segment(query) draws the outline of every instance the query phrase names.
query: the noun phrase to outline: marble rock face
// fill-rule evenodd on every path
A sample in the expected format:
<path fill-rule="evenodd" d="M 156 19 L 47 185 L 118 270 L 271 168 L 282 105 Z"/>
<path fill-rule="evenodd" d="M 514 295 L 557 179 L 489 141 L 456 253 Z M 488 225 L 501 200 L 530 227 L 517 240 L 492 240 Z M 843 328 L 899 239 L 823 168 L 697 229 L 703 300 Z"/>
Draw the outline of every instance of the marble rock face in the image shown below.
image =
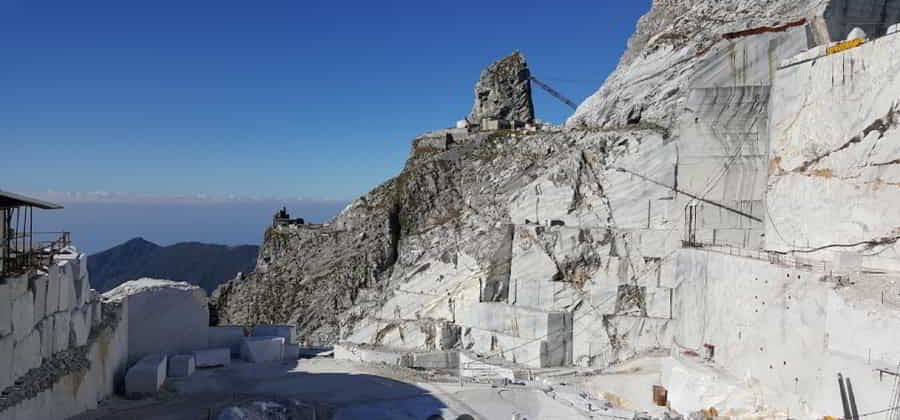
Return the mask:
<path fill-rule="evenodd" d="M 636 113 L 641 114 L 641 121 L 668 127 L 674 126 L 685 98 L 690 94 L 689 85 L 704 57 L 714 45 L 722 41 L 722 34 L 764 27 L 777 27 L 805 18 L 811 24 L 809 31 L 816 45 L 845 39 L 854 26 L 854 22 L 866 22 L 864 29 L 878 30 L 868 36 L 881 36 L 890 24 L 900 21 L 900 2 L 893 0 L 856 1 L 852 0 L 780 0 L 766 1 L 742 0 L 708 1 L 698 0 L 688 1 L 654 0 L 650 12 L 641 18 L 616 69 L 598 91 L 584 101 L 567 121 L 567 126 L 574 127 L 582 126 L 612 128 L 626 126 Z M 604 45 L 605 48 L 619 48 L 615 46 Z M 773 43 L 773 48 L 781 48 Z"/>
<path fill-rule="evenodd" d="M 767 201 L 769 217 L 766 226 L 766 247 L 779 250 L 810 249 L 840 245 L 835 251 L 849 251 L 846 245 L 867 242 L 863 247 L 872 247 L 867 254 L 891 255 L 900 231 L 900 217 L 894 209 L 900 200 L 900 135 L 897 99 L 900 94 L 900 81 L 896 76 L 900 66 L 900 37 L 890 35 L 867 43 L 857 48 L 780 70 L 772 90 L 770 137 L 770 174 L 767 180 Z"/>
<path fill-rule="evenodd" d="M 673 255 L 686 241 L 750 249 L 784 249 L 808 240 L 810 246 L 833 244 L 839 235 L 849 240 L 895 239 L 900 222 L 889 204 L 897 201 L 895 118 L 896 43 L 887 36 L 813 66 L 824 45 L 847 36 L 849 21 L 893 20 L 898 0 L 855 2 L 793 0 L 657 1 L 641 20 L 618 67 L 599 91 L 585 101 L 563 127 L 528 130 L 440 132 L 437 143 L 414 142 L 403 171 L 353 202 L 327 224 L 269 228 L 254 271 L 217 288 L 212 300 L 219 322 L 245 325 L 296 324 L 296 340 L 304 345 L 363 344 L 394 350 L 430 352 L 456 348 L 540 367 L 574 363 L 601 367 L 671 345 L 674 288 Z M 521 54 L 514 54 L 487 67 L 476 87 L 476 101 L 467 121 L 498 120 L 528 121 L 534 117 L 528 69 Z"/>

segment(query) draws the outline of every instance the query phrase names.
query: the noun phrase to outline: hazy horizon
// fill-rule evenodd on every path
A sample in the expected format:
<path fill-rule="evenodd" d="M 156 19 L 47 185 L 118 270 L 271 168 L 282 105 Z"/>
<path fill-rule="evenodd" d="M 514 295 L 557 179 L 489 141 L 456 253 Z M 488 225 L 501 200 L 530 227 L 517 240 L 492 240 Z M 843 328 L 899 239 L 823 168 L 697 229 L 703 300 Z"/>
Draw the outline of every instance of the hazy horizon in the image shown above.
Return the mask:
<path fill-rule="evenodd" d="M 261 245 L 266 227 L 271 223 L 273 214 L 284 205 L 294 218 L 301 217 L 312 223 L 321 223 L 338 214 L 348 202 L 332 200 L 177 196 L 179 197 L 118 195 L 91 193 L 65 194 L 27 193 L 30 195 L 59 202 L 66 207 L 61 210 L 34 210 L 34 232 L 71 232 L 73 244 L 81 250 L 90 254 L 102 251 L 136 237 L 140 237 L 163 246 L 184 242 L 199 242 L 226 245 Z M 47 239 L 45 235 L 37 235 L 36 240 Z"/>

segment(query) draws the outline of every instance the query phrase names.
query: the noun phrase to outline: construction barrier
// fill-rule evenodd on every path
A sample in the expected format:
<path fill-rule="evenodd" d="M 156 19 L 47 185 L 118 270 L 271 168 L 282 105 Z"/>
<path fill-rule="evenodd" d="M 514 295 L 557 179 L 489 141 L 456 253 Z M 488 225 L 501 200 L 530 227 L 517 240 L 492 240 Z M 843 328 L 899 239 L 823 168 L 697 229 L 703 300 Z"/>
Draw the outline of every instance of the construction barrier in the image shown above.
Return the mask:
<path fill-rule="evenodd" d="M 865 38 L 856 38 L 854 39 L 840 42 L 833 46 L 827 48 L 826 53 L 827 55 L 831 55 L 839 53 L 850 49 L 855 48 L 865 43 Z"/>

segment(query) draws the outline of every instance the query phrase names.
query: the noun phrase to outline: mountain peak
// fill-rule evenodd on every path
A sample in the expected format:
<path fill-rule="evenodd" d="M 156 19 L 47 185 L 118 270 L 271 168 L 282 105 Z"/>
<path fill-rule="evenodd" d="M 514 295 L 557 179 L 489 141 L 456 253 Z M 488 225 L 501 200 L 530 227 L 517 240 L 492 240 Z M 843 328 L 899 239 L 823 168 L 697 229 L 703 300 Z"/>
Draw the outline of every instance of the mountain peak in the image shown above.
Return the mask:
<path fill-rule="evenodd" d="M 133 246 L 146 245 L 156 247 L 160 246 L 159 245 L 144 238 L 139 236 L 131 239 L 127 241 L 119 246 L 129 246 L 129 247 Z"/>
<path fill-rule="evenodd" d="M 90 256 L 88 262 L 92 283 L 97 290 L 104 291 L 109 290 L 126 281 L 146 277 L 163 278 L 179 281 L 185 281 L 211 291 L 220 283 L 232 279 L 239 272 L 248 272 L 253 270 L 258 251 L 258 246 L 248 245 L 233 247 L 195 242 L 185 242 L 167 246 L 160 246 L 141 237 L 137 237 L 109 249 Z"/>

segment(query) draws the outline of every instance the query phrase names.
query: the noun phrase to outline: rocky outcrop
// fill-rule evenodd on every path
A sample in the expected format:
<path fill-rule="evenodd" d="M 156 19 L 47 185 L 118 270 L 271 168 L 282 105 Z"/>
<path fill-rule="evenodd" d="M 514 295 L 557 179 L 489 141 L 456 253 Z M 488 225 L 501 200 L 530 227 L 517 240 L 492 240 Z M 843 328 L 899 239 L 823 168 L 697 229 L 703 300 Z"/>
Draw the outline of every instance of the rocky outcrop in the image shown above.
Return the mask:
<path fill-rule="evenodd" d="M 502 120 L 511 122 L 528 123 L 534 121 L 534 109 L 532 101 L 529 69 L 523 55 L 518 52 L 514 53 L 492 64 L 484 70 L 475 86 L 475 102 L 471 111 L 467 118 L 470 123 L 478 124 L 484 119 Z"/>
<path fill-rule="evenodd" d="M 411 214 L 403 212 L 399 204 L 405 189 L 403 179 L 396 177 L 355 201 L 328 225 L 293 225 L 268 228 L 255 271 L 221 285 L 212 295 L 212 306 L 219 324 L 298 323 L 298 335 L 308 342 L 321 343 L 335 341 L 338 331 L 338 316 L 357 299 L 361 289 L 379 287 L 390 274 L 398 253 L 397 248 L 402 230 L 409 229 Z"/>

